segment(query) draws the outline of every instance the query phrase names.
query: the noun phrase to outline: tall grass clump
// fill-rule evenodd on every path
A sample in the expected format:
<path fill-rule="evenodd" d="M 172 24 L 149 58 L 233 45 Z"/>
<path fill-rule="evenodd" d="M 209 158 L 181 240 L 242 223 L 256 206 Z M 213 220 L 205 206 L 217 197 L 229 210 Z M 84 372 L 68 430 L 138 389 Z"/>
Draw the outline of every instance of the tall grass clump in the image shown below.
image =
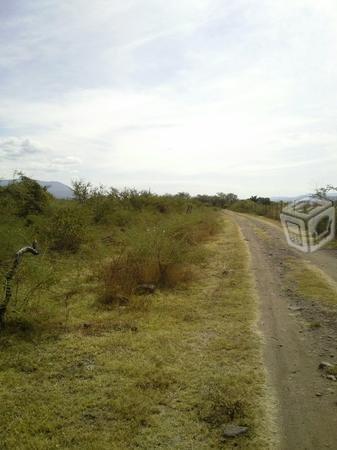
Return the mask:
<path fill-rule="evenodd" d="M 100 274 L 101 284 L 100 300 L 104 303 L 112 303 L 122 296 L 129 297 L 135 293 L 140 285 L 149 284 L 164 288 L 172 288 L 191 279 L 194 267 L 204 259 L 205 251 L 198 244 L 215 234 L 218 228 L 218 222 L 217 215 L 206 210 L 188 214 L 174 214 L 167 217 L 158 219 L 157 223 L 146 226 L 146 222 L 134 226 L 126 231 L 123 241 L 123 245 L 119 253 L 113 256 Z"/>

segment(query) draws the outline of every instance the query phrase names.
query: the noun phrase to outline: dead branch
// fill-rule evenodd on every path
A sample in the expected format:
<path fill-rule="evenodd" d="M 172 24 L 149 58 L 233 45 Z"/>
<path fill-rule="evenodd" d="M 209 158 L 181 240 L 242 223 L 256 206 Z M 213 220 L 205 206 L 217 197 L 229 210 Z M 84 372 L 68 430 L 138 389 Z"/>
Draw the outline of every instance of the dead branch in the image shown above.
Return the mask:
<path fill-rule="evenodd" d="M 0 329 L 3 328 L 5 315 L 7 308 L 12 296 L 12 281 L 17 271 L 20 264 L 22 258 L 24 254 L 29 253 L 34 255 L 38 255 L 39 253 L 37 246 L 37 242 L 35 240 L 31 246 L 27 246 L 22 248 L 17 252 L 16 252 L 14 260 L 11 269 L 7 273 L 5 277 L 4 290 L 4 297 L 0 305 Z"/>

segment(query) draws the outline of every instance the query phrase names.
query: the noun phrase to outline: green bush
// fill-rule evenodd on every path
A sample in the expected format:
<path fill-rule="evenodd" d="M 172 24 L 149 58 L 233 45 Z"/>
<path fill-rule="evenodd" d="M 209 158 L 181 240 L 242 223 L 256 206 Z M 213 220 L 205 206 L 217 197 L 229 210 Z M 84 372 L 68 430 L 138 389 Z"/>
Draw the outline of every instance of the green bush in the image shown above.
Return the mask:
<path fill-rule="evenodd" d="M 96 224 L 109 224 L 113 218 L 114 212 L 114 205 L 112 201 L 108 198 L 103 196 L 101 197 L 97 197 L 91 200 L 89 206 L 91 211 L 93 222 Z"/>
<path fill-rule="evenodd" d="M 48 192 L 35 181 L 21 174 L 18 180 L 13 181 L 7 186 L 0 189 L 0 207 L 8 210 L 20 217 L 26 217 L 31 214 L 40 214 L 44 212 L 49 204 L 52 197 Z"/>
<path fill-rule="evenodd" d="M 47 222 L 45 232 L 49 247 L 51 250 L 55 250 L 61 252 L 69 252 L 76 253 L 80 247 L 87 239 L 87 228 L 88 222 L 87 217 L 83 211 L 78 207 L 74 205 L 71 205 L 55 210 Z"/>
<path fill-rule="evenodd" d="M 26 245 L 31 244 L 34 239 L 30 230 L 25 227 L 22 221 L 12 217 L 2 217 L 0 225 L 0 274 L 1 280 L 5 274 L 8 270 L 13 261 L 16 252 L 22 247 Z"/>
<path fill-rule="evenodd" d="M 251 199 L 243 200 L 239 200 L 232 204 L 229 209 L 238 212 L 254 214 L 267 217 L 276 220 L 280 220 L 280 214 L 282 210 L 283 206 L 283 202 L 272 202 L 268 203 L 269 199 L 261 198 L 261 202 L 255 201 Z"/>

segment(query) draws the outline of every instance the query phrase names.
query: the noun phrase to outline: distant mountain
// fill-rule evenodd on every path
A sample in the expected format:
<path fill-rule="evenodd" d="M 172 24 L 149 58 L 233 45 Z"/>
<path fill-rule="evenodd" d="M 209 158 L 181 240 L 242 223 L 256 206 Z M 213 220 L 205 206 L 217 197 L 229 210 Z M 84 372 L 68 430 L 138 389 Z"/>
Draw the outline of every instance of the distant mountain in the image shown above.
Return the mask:
<path fill-rule="evenodd" d="M 54 181 L 45 181 L 35 180 L 43 187 L 47 187 L 47 191 L 51 194 L 56 198 L 61 199 L 69 199 L 73 198 L 73 190 L 68 186 L 60 182 Z M 0 186 L 5 186 L 12 182 L 12 180 L 0 180 Z"/>

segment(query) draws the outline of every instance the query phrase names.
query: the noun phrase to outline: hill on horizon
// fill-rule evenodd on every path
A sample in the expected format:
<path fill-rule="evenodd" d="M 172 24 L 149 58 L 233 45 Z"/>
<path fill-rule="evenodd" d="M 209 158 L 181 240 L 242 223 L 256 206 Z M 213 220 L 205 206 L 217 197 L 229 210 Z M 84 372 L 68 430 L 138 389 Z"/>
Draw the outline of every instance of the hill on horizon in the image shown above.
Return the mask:
<path fill-rule="evenodd" d="M 43 187 L 47 187 L 47 191 L 51 194 L 56 198 L 61 199 L 70 199 L 74 197 L 73 190 L 68 186 L 63 183 L 56 181 L 48 181 L 34 180 L 36 181 Z M 0 186 L 6 186 L 14 181 L 12 180 L 0 180 Z"/>

